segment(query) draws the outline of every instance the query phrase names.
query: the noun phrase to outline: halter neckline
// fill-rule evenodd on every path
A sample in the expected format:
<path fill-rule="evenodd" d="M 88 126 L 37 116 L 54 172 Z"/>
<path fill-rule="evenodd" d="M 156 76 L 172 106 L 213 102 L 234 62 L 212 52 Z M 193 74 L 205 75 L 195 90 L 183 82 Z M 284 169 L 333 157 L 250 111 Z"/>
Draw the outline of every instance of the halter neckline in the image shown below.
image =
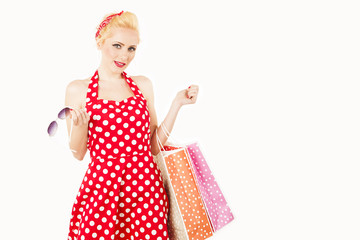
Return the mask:
<path fill-rule="evenodd" d="M 120 74 L 124 77 L 127 84 L 130 89 L 133 93 L 133 95 L 120 101 L 109 99 L 105 99 L 99 98 L 98 93 L 98 88 L 99 84 L 98 82 L 99 78 L 98 69 L 97 69 L 91 79 L 91 83 L 89 85 L 89 89 L 87 95 L 89 103 L 93 101 L 96 102 L 103 101 L 101 102 L 116 103 L 116 105 L 126 103 L 131 100 L 139 98 L 146 101 L 145 97 L 144 96 L 140 90 L 137 85 L 132 79 L 132 78 L 128 76 L 126 72 L 124 71 Z M 91 90 L 92 94 L 89 94 Z"/>

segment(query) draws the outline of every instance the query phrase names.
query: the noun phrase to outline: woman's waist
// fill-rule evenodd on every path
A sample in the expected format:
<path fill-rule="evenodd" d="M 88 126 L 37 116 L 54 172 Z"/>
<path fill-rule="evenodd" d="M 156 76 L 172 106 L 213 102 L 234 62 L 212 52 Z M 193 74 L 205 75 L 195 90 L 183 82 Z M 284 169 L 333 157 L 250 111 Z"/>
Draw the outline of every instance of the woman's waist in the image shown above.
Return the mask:
<path fill-rule="evenodd" d="M 113 160 L 126 161 L 130 159 L 134 161 L 135 161 L 140 158 L 147 160 L 151 158 L 152 158 L 152 154 L 149 148 L 148 150 L 144 151 L 140 151 L 126 152 L 128 153 L 123 152 L 118 154 L 102 154 L 96 151 L 91 152 L 90 157 L 92 162 L 93 161 L 97 161 L 104 162 L 109 160 Z"/>

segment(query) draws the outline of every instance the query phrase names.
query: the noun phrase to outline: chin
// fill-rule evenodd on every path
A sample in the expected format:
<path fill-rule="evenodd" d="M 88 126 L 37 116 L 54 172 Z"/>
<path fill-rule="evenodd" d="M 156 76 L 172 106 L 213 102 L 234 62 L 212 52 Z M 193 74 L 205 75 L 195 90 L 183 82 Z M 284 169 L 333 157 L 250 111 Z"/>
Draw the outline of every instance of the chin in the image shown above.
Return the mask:
<path fill-rule="evenodd" d="M 121 68 L 120 68 L 115 65 L 116 66 L 112 66 L 112 67 L 114 70 L 114 72 L 120 73 L 124 71 L 125 69 L 126 71 L 127 65 Z"/>

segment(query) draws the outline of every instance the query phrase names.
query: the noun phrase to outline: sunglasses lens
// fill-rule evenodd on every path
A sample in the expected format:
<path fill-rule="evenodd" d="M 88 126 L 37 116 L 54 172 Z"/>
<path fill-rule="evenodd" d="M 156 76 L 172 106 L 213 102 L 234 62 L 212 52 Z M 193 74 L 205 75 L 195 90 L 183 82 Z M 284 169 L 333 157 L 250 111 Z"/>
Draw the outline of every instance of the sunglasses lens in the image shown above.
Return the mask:
<path fill-rule="evenodd" d="M 53 136 L 55 133 L 58 127 L 58 125 L 56 121 L 52 121 L 49 126 L 47 132 L 48 130 L 48 134 L 51 136 Z"/>
<path fill-rule="evenodd" d="M 63 108 L 60 112 L 59 111 L 58 118 L 63 119 L 64 119 L 70 115 L 70 108 L 68 107 Z"/>

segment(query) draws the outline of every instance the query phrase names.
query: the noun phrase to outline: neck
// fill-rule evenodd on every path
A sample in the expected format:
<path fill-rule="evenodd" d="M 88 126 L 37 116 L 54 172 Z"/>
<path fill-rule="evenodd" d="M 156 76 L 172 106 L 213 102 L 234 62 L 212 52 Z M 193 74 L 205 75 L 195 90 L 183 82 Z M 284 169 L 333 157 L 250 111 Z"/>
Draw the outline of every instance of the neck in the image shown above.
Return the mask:
<path fill-rule="evenodd" d="M 100 82 L 101 81 L 114 82 L 122 82 L 124 79 L 121 72 L 120 73 L 112 71 L 112 70 L 106 67 L 104 66 L 106 65 L 101 64 L 98 68 L 98 73 Z"/>

